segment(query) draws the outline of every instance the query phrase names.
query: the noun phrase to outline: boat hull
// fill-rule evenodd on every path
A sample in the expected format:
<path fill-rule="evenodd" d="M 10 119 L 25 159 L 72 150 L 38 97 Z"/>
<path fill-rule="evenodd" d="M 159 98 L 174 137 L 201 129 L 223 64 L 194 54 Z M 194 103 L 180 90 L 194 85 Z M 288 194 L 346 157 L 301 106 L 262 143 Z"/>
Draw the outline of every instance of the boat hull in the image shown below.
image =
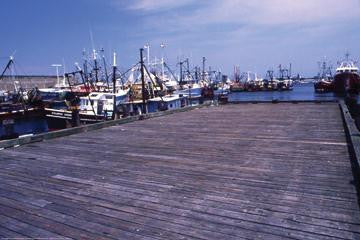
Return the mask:
<path fill-rule="evenodd" d="M 348 92 L 355 93 L 359 93 L 360 87 L 360 77 L 358 73 L 352 72 L 342 72 L 344 73 L 339 73 L 335 75 L 334 80 L 334 91 L 337 93 L 344 94 Z"/>
<path fill-rule="evenodd" d="M 49 131 L 48 130 L 48 126 L 45 119 L 45 114 L 44 109 L 40 108 L 31 108 L 26 110 L 19 110 L 8 112 L 4 112 L 0 113 L 0 140 L 16 138 L 22 135 L 31 134 L 37 134 Z"/>
<path fill-rule="evenodd" d="M 321 81 L 314 83 L 314 88 L 315 92 L 319 93 L 323 93 L 332 92 L 334 91 L 334 83 L 331 81 Z"/>
<path fill-rule="evenodd" d="M 63 129 L 76 126 L 75 119 L 73 115 L 72 111 L 67 110 L 63 109 L 57 109 L 45 108 L 46 118 L 49 128 L 50 131 L 55 130 Z M 86 114 L 80 112 L 79 114 L 79 118 L 80 124 L 90 124 L 100 122 L 107 120 L 109 120 L 106 116 L 102 115 Z"/>

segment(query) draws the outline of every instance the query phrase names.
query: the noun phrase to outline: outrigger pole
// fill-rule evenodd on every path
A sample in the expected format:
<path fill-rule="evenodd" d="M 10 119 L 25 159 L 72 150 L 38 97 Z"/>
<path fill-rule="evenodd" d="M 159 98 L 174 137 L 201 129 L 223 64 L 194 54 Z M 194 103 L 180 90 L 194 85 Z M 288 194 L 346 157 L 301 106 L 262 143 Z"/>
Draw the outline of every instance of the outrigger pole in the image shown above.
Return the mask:
<path fill-rule="evenodd" d="M 165 61 L 164 64 L 164 65 L 168 70 L 171 74 L 176 81 L 176 78 L 173 72 L 166 63 Z"/>
<path fill-rule="evenodd" d="M 0 80 L 3 78 L 7 70 L 10 68 L 11 64 L 13 64 L 14 60 L 13 62 L 13 56 L 10 56 L 10 59 L 7 64 L 0 77 Z"/>

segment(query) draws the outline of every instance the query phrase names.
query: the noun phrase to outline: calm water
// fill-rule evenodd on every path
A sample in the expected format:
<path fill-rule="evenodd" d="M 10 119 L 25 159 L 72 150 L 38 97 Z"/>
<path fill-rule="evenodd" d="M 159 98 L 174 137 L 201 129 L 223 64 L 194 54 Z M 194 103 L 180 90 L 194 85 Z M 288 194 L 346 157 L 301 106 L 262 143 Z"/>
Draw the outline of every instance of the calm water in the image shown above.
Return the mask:
<path fill-rule="evenodd" d="M 228 99 L 229 102 L 240 101 L 268 101 L 277 100 L 281 101 L 304 100 L 334 100 L 339 99 L 332 93 L 325 93 L 319 94 L 314 91 L 313 83 L 307 83 L 305 84 L 300 84 L 294 85 L 293 91 L 271 91 L 249 92 L 241 92 L 233 93 L 229 94 Z"/>

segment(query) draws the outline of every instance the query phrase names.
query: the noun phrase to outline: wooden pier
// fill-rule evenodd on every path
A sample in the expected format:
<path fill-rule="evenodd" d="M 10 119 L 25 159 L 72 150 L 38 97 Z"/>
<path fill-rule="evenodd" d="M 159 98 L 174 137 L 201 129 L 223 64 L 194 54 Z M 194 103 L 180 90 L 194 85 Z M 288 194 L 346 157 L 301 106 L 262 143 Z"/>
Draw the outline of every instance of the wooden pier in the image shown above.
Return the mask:
<path fill-rule="evenodd" d="M 276 104 L 263 103 L 259 104 L 238 104 L 204 108 L 126 124 L 30 144 L 0 151 L 0 239 L 22 238 L 47 239 L 273 239 L 306 239 L 310 240 L 331 239 L 360 239 L 360 214 L 357 192 L 341 112 L 337 103 L 282 103 Z"/>

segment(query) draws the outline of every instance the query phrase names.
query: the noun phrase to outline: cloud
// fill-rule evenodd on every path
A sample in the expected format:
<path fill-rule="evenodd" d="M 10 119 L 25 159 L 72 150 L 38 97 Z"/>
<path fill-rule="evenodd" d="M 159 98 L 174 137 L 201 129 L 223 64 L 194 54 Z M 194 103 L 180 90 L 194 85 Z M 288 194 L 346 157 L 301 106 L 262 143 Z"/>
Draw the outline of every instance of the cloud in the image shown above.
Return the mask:
<path fill-rule="evenodd" d="M 341 1 L 335 0 L 303 0 L 299 1 L 291 0 L 254 0 L 250 1 L 240 0 L 213 0 L 206 5 L 203 9 L 198 9 L 187 19 L 181 19 L 194 23 L 208 24 L 221 22 L 238 24 L 241 23 L 257 25 L 272 25 L 295 24 L 315 24 L 321 21 L 340 21 L 355 18 L 360 16 L 360 0 L 345 0 Z"/>
<path fill-rule="evenodd" d="M 186 49 L 187 53 L 194 53 L 194 58 L 200 59 L 204 55 L 216 60 L 219 65 L 231 65 L 237 62 L 249 67 L 254 63 L 265 65 L 271 63 L 278 63 L 282 61 L 295 61 L 297 55 L 304 59 L 311 57 L 316 58 L 333 51 L 345 51 L 344 46 L 357 48 L 351 39 L 357 39 L 349 36 L 360 36 L 353 30 L 360 26 L 360 0 L 232 0 L 134 0 L 124 8 L 141 14 L 143 24 L 142 37 L 155 44 L 166 42 L 174 55 L 179 55 L 179 49 Z M 309 60 L 304 60 L 304 67 Z"/>
<path fill-rule="evenodd" d="M 355 22 L 360 20 L 360 0 L 303 0 L 299 1 L 293 0 L 214 0 L 210 1 L 194 0 L 135 0 L 126 8 L 141 12 L 147 27 L 146 31 L 150 30 L 158 35 L 157 38 L 170 37 L 183 39 L 188 38 L 193 39 L 197 36 L 201 37 L 202 33 L 217 35 L 222 35 L 225 39 L 229 39 L 234 36 L 258 36 L 262 34 L 267 34 L 271 35 L 271 29 L 284 35 L 288 32 L 298 28 L 305 33 L 309 33 L 313 36 L 335 32 L 337 27 L 341 27 L 341 23 L 347 23 L 352 20 Z M 321 30 L 319 33 L 313 32 L 317 29 Z M 330 26 L 334 26 L 333 30 Z"/>
<path fill-rule="evenodd" d="M 127 8 L 134 10 L 149 11 L 153 11 L 168 10 L 178 8 L 192 3 L 196 0 L 136 0 L 138 1 L 133 1 L 133 3 Z"/>
<path fill-rule="evenodd" d="M 147 12 L 153 12 L 165 10 L 173 10 L 167 14 L 172 15 L 176 9 L 186 6 L 199 5 L 200 7 L 190 9 L 191 13 L 185 13 L 184 16 L 178 16 L 179 23 L 189 21 L 194 24 L 204 24 L 217 22 L 259 24 L 260 25 L 271 25 L 301 23 L 313 23 L 317 21 L 338 20 L 350 19 L 355 17 L 359 17 L 360 13 L 360 0 L 303 0 L 299 1 L 293 0 L 254 0 L 250 1 L 246 0 L 214 0 L 210 1 L 192 0 L 134 0 L 127 8 Z"/>

